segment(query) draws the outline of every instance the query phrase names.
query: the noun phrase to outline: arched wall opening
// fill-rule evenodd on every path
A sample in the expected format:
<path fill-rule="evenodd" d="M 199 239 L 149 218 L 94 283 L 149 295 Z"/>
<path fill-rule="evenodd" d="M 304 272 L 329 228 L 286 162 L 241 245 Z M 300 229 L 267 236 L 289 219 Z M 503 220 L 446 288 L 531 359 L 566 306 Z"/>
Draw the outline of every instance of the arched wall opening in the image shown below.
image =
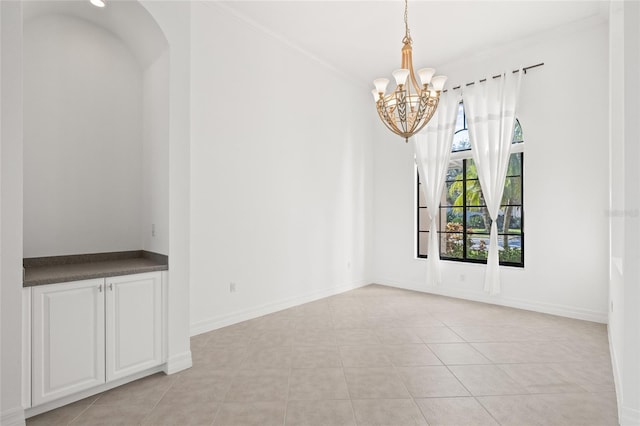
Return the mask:
<path fill-rule="evenodd" d="M 128 49 L 136 60 L 142 83 L 142 104 L 143 134 L 136 142 L 142 146 L 143 170 L 153 170 L 160 178 L 149 176 L 143 185 L 154 185 L 158 192 L 148 197 L 141 205 L 160 205 L 164 207 L 150 209 L 148 223 L 156 223 L 156 249 L 142 238 L 143 249 L 169 254 L 168 287 L 164 301 L 166 314 L 163 320 L 166 333 L 166 373 L 171 374 L 191 366 L 188 329 L 189 313 L 189 162 L 190 130 L 189 126 L 190 22 L 191 7 L 189 2 L 121 1 L 111 3 L 109 8 L 102 11 L 94 10 L 88 1 L 0 2 L 1 62 L 2 143 L 1 168 L 2 176 L 1 231 L 2 253 L 0 265 L 2 285 L 1 305 L 2 319 L 2 348 L 0 404 L 0 424 L 23 424 L 29 389 L 30 339 L 23 339 L 29 324 L 30 313 L 24 298 L 29 289 L 23 286 L 23 257 L 31 250 L 23 245 L 26 231 L 23 218 L 23 199 L 31 195 L 22 189 L 25 175 L 23 152 L 27 150 L 23 136 L 27 124 L 23 124 L 23 92 L 29 89 L 23 82 L 23 65 L 25 28 L 34 20 L 47 15 L 60 15 L 85 21 L 107 31 Z M 161 224 L 160 219 L 169 216 L 170 226 Z M 140 217 L 141 229 L 148 230 L 144 217 Z M 67 173 L 62 166 L 51 173 Z M 150 143 L 156 147 L 156 152 L 143 145 Z M 54 110 L 67 106 L 56 103 Z M 168 180 L 168 187 L 157 183 Z M 41 215 L 49 214 L 43 208 Z"/>
<path fill-rule="evenodd" d="M 144 250 L 169 255 L 169 47 L 162 31 L 144 7 L 137 2 L 113 2 L 103 9 L 97 9 L 88 2 L 25 2 L 24 10 L 24 257 L 34 257 L 136 250 Z"/>

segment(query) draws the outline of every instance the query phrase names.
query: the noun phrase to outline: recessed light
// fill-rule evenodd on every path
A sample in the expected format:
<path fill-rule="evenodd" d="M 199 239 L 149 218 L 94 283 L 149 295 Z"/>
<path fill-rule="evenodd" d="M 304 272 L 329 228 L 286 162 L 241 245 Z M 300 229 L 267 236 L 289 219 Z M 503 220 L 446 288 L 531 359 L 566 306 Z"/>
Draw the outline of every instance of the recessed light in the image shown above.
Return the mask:
<path fill-rule="evenodd" d="M 90 0 L 91 4 L 97 7 L 101 8 L 105 7 L 105 1 L 103 0 Z"/>

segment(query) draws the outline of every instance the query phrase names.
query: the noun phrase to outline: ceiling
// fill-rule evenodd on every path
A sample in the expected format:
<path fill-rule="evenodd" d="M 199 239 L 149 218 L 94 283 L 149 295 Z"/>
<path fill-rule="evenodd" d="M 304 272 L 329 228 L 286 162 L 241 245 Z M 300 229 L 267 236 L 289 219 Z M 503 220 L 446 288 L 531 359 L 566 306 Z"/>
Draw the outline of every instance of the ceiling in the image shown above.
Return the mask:
<path fill-rule="evenodd" d="M 403 0 L 347 1 L 312 0 L 260 1 L 231 0 L 214 3 L 230 11 L 255 28 L 267 32 L 344 74 L 356 83 L 372 87 L 372 80 L 379 77 L 391 78 L 391 71 L 400 67 L 400 51 L 404 34 L 404 4 Z M 437 68 L 470 55 L 578 21 L 588 19 L 607 19 L 609 1 L 536 0 L 532 1 L 510 0 L 466 0 L 410 0 L 409 5 L 409 24 L 413 40 L 415 68 L 430 67 Z M 24 1 L 25 21 L 52 13 L 70 15 L 91 21 L 113 32 L 129 43 L 144 66 L 166 48 L 166 41 L 145 8 L 136 1 L 124 0 L 109 0 L 108 8 L 96 9 L 86 0 Z"/>
<path fill-rule="evenodd" d="M 167 48 L 168 44 L 161 29 L 145 8 L 138 1 L 111 1 L 106 8 L 96 8 L 87 1 L 73 0 L 37 0 L 23 2 L 23 17 L 26 27 L 35 19 L 52 15 L 62 15 L 85 20 L 102 28 L 114 34 L 124 41 L 144 68 L 150 64 Z"/>
<path fill-rule="evenodd" d="M 356 81 L 369 85 L 377 77 L 391 78 L 391 71 L 400 67 L 402 40 L 404 33 L 404 2 L 400 0 L 372 1 L 227 1 L 220 4 L 251 24 L 269 32 L 342 72 Z M 409 26 L 413 40 L 415 69 L 441 66 L 479 51 L 486 50 L 562 26 L 566 24 L 590 18 L 606 20 L 608 15 L 608 1 L 479 1 L 419 1 L 409 1 Z"/>

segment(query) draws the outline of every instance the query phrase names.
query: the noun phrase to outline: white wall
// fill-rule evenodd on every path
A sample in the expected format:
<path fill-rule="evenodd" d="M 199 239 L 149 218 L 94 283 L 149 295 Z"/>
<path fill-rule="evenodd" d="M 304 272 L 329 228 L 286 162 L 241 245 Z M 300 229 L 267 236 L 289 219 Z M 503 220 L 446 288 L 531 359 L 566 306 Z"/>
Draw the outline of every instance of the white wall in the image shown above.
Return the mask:
<path fill-rule="evenodd" d="M 610 84 L 609 88 L 610 104 L 610 137 L 609 141 L 610 197 L 610 265 L 609 298 L 610 308 L 608 326 L 610 348 L 618 401 L 618 412 L 622 409 L 622 398 L 623 390 L 621 381 L 622 377 L 624 342 L 624 292 L 625 286 L 623 264 L 624 260 L 625 228 L 626 217 L 625 200 L 626 179 L 625 175 L 624 100 L 625 75 L 624 62 L 624 8 L 622 2 L 610 2 L 610 27 L 609 32 L 610 54 Z"/>
<path fill-rule="evenodd" d="M 610 114 L 611 118 L 610 145 L 611 184 L 610 219 L 611 236 L 610 293 L 609 335 L 618 402 L 619 417 L 621 425 L 640 425 L 640 310 L 640 289 L 638 284 L 640 280 L 640 195 L 638 162 L 640 158 L 640 150 L 638 146 L 640 105 L 640 4 L 633 2 L 611 2 L 610 25 Z"/>
<path fill-rule="evenodd" d="M 608 228 L 606 211 L 608 207 L 607 126 L 608 119 L 607 26 L 598 19 L 593 19 L 469 57 L 458 62 L 439 67 L 438 71 L 449 76 L 448 88 L 520 67 L 545 62 L 545 66 L 532 70 L 523 78 L 519 114 L 525 137 L 524 178 L 525 268 L 501 267 L 502 294 L 496 297 L 489 297 L 483 291 L 484 265 L 442 261 L 443 284 L 436 288 L 426 289 L 426 261 L 415 259 L 414 166 L 412 148 L 378 124 L 375 141 L 374 196 L 375 225 L 374 278 L 375 282 L 604 322 L 607 318 Z"/>
<path fill-rule="evenodd" d="M 24 256 L 29 257 L 141 249 L 142 181 L 142 73 L 136 59 L 124 43 L 108 31 L 82 20 L 61 15 L 49 15 L 26 21 L 24 31 L 24 117 L 25 121 L 24 154 Z"/>
<path fill-rule="evenodd" d="M 369 244 L 371 172 L 371 105 L 369 92 L 288 44 L 213 3 L 194 3 L 192 13 L 192 111 L 191 184 L 191 329 L 194 334 L 353 287 L 369 283 L 367 249 Z M 230 293 L 230 282 L 236 283 L 237 292 Z"/>
<path fill-rule="evenodd" d="M 173 373 L 192 366 L 189 335 L 190 255 L 190 171 L 190 86 L 191 52 L 190 43 L 191 3 L 182 1 L 162 1 L 148 0 L 141 3 L 164 33 L 169 46 L 169 115 L 168 119 L 169 139 L 169 176 L 168 180 L 169 196 L 169 260 L 167 306 L 167 373 Z"/>
<path fill-rule="evenodd" d="M 142 215 L 141 232 L 143 240 L 142 248 L 148 251 L 164 254 L 169 254 L 169 116 L 170 58 L 169 51 L 167 50 L 145 69 L 143 80 L 143 128 L 142 151 Z"/>
<path fill-rule="evenodd" d="M 23 184 L 22 171 L 22 122 L 23 118 L 22 107 L 22 3 L 15 1 L 1 1 L 0 7 L 0 85 L 0 253 L 0 424 L 8 426 L 24 425 L 24 415 L 21 404 L 21 370 L 22 350 L 21 338 L 22 316 L 21 312 L 22 286 L 22 188 Z"/>

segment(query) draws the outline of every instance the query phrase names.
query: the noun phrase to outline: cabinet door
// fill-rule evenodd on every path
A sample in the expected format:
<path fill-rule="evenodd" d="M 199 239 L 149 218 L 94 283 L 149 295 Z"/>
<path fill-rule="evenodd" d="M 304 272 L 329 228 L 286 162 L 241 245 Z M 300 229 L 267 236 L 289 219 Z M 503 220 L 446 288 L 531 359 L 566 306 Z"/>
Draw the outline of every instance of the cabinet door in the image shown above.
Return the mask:
<path fill-rule="evenodd" d="M 159 272 L 149 273 L 107 278 L 106 283 L 106 343 L 107 353 L 106 360 L 107 382 L 116 379 L 162 364 L 162 289 L 161 276 Z"/>
<path fill-rule="evenodd" d="M 32 343 L 32 402 L 34 406 L 101 384 L 105 382 L 104 317 L 104 279 L 95 279 L 70 283 L 47 285 L 34 287 L 32 295 L 33 318 Z"/>

